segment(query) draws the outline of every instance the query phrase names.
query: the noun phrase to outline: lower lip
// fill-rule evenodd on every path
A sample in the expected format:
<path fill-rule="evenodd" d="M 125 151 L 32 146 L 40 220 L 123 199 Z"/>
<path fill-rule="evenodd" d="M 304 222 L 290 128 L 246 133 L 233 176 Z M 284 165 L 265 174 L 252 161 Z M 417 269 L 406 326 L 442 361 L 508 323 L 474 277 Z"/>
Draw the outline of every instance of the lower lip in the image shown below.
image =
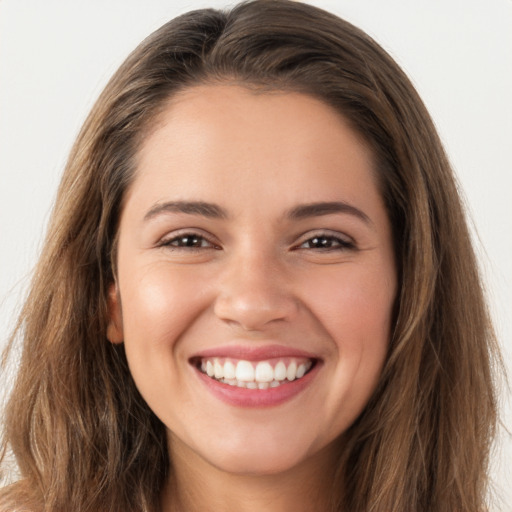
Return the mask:
<path fill-rule="evenodd" d="M 239 407 L 270 407 L 279 405 L 292 399 L 308 387 L 312 382 L 319 370 L 320 363 L 317 361 L 313 368 L 305 375 L 302 378 L 286 383 L 274 388 L 260 389 L 250 389 L 233 386 L 223 383 L 209 377 L 196 368 L 195 369 L 197 375 L 211 393 L 222 401 L 231 405 Z"/>

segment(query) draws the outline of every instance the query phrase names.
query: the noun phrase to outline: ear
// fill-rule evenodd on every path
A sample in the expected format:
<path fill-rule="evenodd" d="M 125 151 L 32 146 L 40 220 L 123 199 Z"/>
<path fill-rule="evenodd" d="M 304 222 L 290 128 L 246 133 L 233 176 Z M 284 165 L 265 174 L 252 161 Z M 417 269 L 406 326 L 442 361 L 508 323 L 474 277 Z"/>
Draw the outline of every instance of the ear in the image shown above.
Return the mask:
<path fill-rule="evenodd" d="M 122 321 L 122 312 L 120 298 L 117 283 L 115 282 L 109 286 L 107 301 L 108 307 L 108 323 L 106 336 L 111 343 L 118 344 L 122 343 L 124 341 L 124 337 Z"/>

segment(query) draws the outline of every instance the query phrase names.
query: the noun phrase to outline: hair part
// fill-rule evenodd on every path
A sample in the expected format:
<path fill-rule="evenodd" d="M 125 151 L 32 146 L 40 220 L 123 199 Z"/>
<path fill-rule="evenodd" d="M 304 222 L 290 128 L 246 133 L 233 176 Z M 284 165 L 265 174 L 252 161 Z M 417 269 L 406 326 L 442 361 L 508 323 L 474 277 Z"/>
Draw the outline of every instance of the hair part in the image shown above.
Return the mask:
<path fill-rule="evenodd" d="M 24 339 L 19 373 L 5 415 L 4 444 L 13 450 L 23 479 L 0 493 L 0 500 L 43 512 L 88 511 L 148 512 L 156 508 L 162 488 L 172 471 L 165 440 L 165 428 L 140 396 L 129 373 L 123 346 L 107 342 L 107 291 L 115 276 L 116 238 L 123 201 L 136 173 L 138 149 L 170 99 L 181 91 L 199 84 L 237 83 L 256 92 L 293 91 L 316 97 L 338 111 L 365 140 L 375 156 L 378 181 L 392 225 L 399 279 L 399 291 L 388 357 L 379 384 L 364 412 L 340 439 L 341 455 L 338 472 L 333 479 L 333 510 L 382 511 L 426 511 L 484 510 L 489 449 L 496 422 L 496 399 L 491 369 L 499 358 L 484 299 L 478 269 L 453 173 L 429 115 L 409 80 L 396 64 L 367 34 L 328 12 L 305 4 L 284 0 L 257 0 L 237 5 L 232 11 L 203 10 L 190 12 L 170 21 L 142 42 L 111 79 L 87 119 L 72 150 L 61 183 L 44 247 L 15 335 Z"/>

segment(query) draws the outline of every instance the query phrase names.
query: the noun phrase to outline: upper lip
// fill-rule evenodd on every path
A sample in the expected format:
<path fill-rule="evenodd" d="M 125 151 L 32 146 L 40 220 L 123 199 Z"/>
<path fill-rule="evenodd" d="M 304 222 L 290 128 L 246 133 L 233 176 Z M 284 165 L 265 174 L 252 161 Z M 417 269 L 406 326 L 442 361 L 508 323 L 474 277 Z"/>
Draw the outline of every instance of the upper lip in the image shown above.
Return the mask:
<path fill-rule="evenodd" d="M 194 355 L 191 359 L 203 358 L 220 357 L 252 361 L 257 361 L 277 358 L 292 357 L 298 357 L 314 359 L 318 359 L 318 355 L 292 347 L 274 344 L 259 346 L 237 345 L 228 345 L 215 347 L 201 351 Z"/>

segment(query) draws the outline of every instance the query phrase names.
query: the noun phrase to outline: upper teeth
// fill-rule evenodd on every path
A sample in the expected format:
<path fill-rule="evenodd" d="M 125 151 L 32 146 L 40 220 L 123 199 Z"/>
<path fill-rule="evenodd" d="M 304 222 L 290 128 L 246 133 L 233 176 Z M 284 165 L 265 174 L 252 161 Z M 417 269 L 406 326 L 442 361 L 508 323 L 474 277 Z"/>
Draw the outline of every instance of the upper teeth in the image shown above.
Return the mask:
<path fill-rule="evenodd" d="M 312 360 L 305 358 L 284 358 L 280 359 L 255 362 L 244 360 L 236 360 L 224 358 L 206 358 L 201 360 L 201 370 L 210 377 L 230 383 L 230 381 L 237 381 L 237 383 L 273 383 L 277 384 L 286 380 L 291 381 L 303 377 L 312 365 Z"/>

